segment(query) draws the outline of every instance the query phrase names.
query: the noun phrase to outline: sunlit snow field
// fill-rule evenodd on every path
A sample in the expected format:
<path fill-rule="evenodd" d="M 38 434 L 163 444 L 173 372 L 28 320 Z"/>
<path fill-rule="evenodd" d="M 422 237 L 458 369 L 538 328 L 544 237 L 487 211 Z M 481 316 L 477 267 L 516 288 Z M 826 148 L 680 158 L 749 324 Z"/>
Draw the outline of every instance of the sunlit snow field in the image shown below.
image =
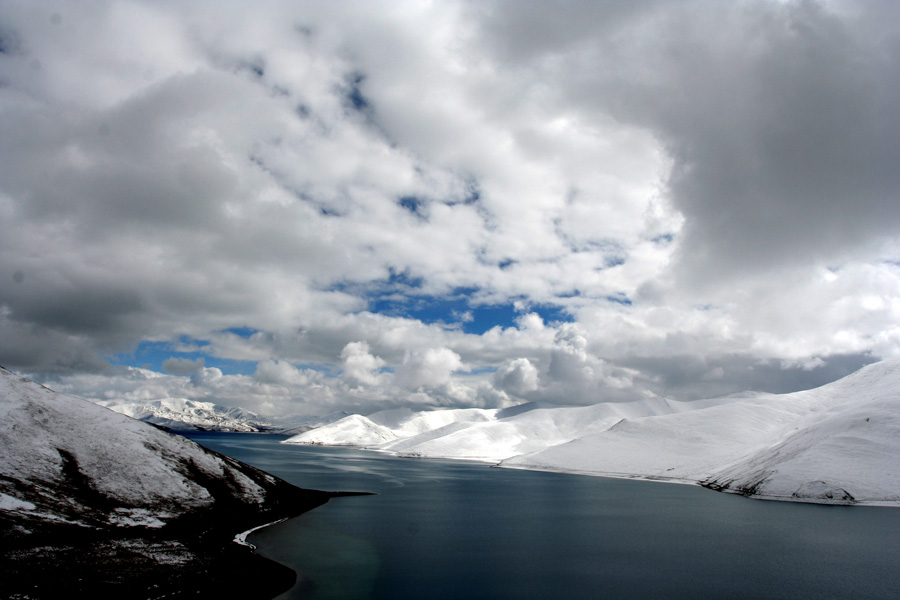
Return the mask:
<path fill-rule="evenodd" d="M 712 595 L 739 598 L 895 598 L 900 579 L 900 510 L 892 508 L 823 506 L 751 500 L 694 486 L 539 472 L 487 468 L 484 464 L 457 461 L 405 459 L 355 449 L 291 446 L 277 443 L 283 438 L 271 435 L 206 433 L 189 435 L 198 442 L 259 467 L 301 486 L 329 489 L 375 491 L 377 496 L 341 498 L 291 521 L 256 532 L 248 538 L 264 554 L 292 567 L 299 575 L 297 587 L 279 598 L 401 599 L 406 598 L 560 598 L 564 599 L 691 598 Z"/>

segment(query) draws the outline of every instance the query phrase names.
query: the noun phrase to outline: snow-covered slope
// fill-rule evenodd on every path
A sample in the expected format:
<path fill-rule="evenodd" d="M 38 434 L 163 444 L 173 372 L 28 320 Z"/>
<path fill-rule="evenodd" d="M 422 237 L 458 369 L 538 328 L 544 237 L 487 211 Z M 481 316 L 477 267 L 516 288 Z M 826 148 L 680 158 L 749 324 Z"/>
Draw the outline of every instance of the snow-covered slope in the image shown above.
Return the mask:
<path fill-rule="evenodd" d="M 816 389 L 788 394 L 749 392 L 691 402 L 677 402 L 658 399 L 628 403 L 603 403 L 586 407 L 553 407 L 530 405 L 499 411 L 483 411 L 461 418 L 452 411 L 409 413 L 399 419 L 354 416 L 285 441 L 289 443 L 351 444 L 409 456 L 498 460 L 503 467 L 534 469 L 700 483 L 711 488 L 765 498 L 811 502 L 900 504 L 900 361 L 872 364 L 845 378 Z"/>
<path fill-rule="evenodd" d="M 300 489 L 246 465 L 207 450 L 181 436 L 170 434 L 82 399 L 61 395 L 0 367 L 0 566 L 7 575 L 0 583 L 0 594 L 24 593 L 14 586 L 27 579 L 27 597 L 59 597 L 58 591 L 81 586 L 107 598 L 97 587 L 106 585 L 147 587 L 147 580 L 178 580 L 216 571 L 207 555 L 240 530 L 302 512 L 327 500 L 328 494 Z M 98 558 L 87 563 L 77 557 L 86 553 Z M 120 597 L 140 597 L 125 587 Z M 40 575 L 52 571 L 53 578 Z M 33 587 L 46 589 L 41 595 Z"/>
<path fill-rule="evenodd" d="M 361 415 L 350 415 L 331 424 L 302 433 L 285 440 L 284 443 L 319 445 L 373 446 L 389 440 L 397 439 L 396 435 L 390 428 L 380 425 Z"/>
<path fill-rule="evenodd" d="M 703 478 L 717 468 L 741 458 L 751 448 L 777 440 L 793 428 L 798 415 L 792 411 L 770 406 L 772 396 L 760 396 L 751 399 L 669 414 L 621 419 L 606 429 L 581 436 L 566 443 L 505 460 L 503 466 L 555 470 L 621 476 L 637 476 L 687 481 L 695 481 Z"/>
<path fill-rule="evenodd" d="M 127 416 L 176 431 L 215 431 L 258 432 L 278 428 L 269 421 L 250 411 L 240 408 L 220 406 L 210 402 L 198 401 L 180 398 L 170 398 L 143 402 L 127 402 L 114 400 L 94 402 L 100 405 Z"/>
<path fill-rule="evenodd" d="M 860 500 L 900 504 L 900 363 L 878 363 L 833 384 L 802 394 L 813 397 L 815 406 L 802 425 L 779 441 L 711 474 L 703 483 L 710 487 L 764 498 L 836 503 Z"/>
<path fill-rule="evenodd" d="M 782 395 L 754 394 L 731 402 L 665 416 L 626 420 L 604 431 L 586 435 L 568 443 L 506 460 L 502 466 L 701 482 L 711 488 L 769 499 L 838 503 L 856 501 L 884 504 L 900 503 L 900 362 L 883 362 L 869 366 L 841 380 L 816 389 Z"/>

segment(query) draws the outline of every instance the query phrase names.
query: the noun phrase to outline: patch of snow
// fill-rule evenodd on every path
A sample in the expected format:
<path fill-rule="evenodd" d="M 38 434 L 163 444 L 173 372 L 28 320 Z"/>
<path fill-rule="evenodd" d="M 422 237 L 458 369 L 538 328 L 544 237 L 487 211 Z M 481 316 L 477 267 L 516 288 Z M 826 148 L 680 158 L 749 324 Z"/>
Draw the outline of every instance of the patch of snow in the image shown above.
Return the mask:
<path fill-rule="evenodd" d="M 36 507 L 33 503 L 21 500 L 3 493 L 0 493 L 0 510 L 11 511 L 33 511 Z"/>
<path fill-rule="evenodd" d="M 127 527 L 136 527 L 159 528 L 164 526 L 165 522 L 156 516 L 153 512 L 146 509 L 138 508 L 117 508 L 108 518 L 108 522 L 114 526 Z"/>

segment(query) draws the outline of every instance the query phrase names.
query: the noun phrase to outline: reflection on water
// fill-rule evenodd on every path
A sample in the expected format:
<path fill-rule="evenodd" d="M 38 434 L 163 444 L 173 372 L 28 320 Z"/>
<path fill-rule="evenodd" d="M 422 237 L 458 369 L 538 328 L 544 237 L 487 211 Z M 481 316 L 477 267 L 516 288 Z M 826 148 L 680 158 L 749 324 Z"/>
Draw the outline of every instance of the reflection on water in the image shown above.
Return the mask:
<path fill-rule="evenodd" d="M 696 598 L 705 595 L 726 595 L 732 598 L 895 598 L 900 578 L 900 509 L 835 507 L 755 501 L 689 486 L 488 468 L 478 463 L 403 459 L 352 449 L 279 445 L 277 436 L 245 434 L 202 434 L 190 436 L 214 449 L 264 469 L 298 485 L 319 489 L 375 491 L 379 495 L 339 498 L 296 519 L 253 533 L 249 539 L 263 554 L 290 566 L 300 575 L 297 587 L 279 598 L 401 599 L 406 598 L 452 599 L 553 598 L 579 599 Z"/>

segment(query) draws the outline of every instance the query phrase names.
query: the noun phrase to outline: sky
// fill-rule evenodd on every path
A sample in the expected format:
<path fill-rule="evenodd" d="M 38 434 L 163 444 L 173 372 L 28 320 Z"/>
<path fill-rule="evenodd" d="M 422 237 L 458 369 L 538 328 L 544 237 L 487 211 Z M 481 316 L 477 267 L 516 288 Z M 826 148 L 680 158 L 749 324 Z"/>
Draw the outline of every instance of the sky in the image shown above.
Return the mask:
<path fill-rule="evenodd" d="M 442 1 L 272 2 L 3 0 L 0 17 L 0 364 L 63 391 L 93 399 L 135 401 L 183 397 L 245 408 L 270 416 L 395 408 L 502 407 L 530 401 L 577 405 L 658 397 L 692 399 L 749 390 L 787 392 L 822 385 L 875 360 L 900 358 L 900 4 L 889 1 Z"/>

